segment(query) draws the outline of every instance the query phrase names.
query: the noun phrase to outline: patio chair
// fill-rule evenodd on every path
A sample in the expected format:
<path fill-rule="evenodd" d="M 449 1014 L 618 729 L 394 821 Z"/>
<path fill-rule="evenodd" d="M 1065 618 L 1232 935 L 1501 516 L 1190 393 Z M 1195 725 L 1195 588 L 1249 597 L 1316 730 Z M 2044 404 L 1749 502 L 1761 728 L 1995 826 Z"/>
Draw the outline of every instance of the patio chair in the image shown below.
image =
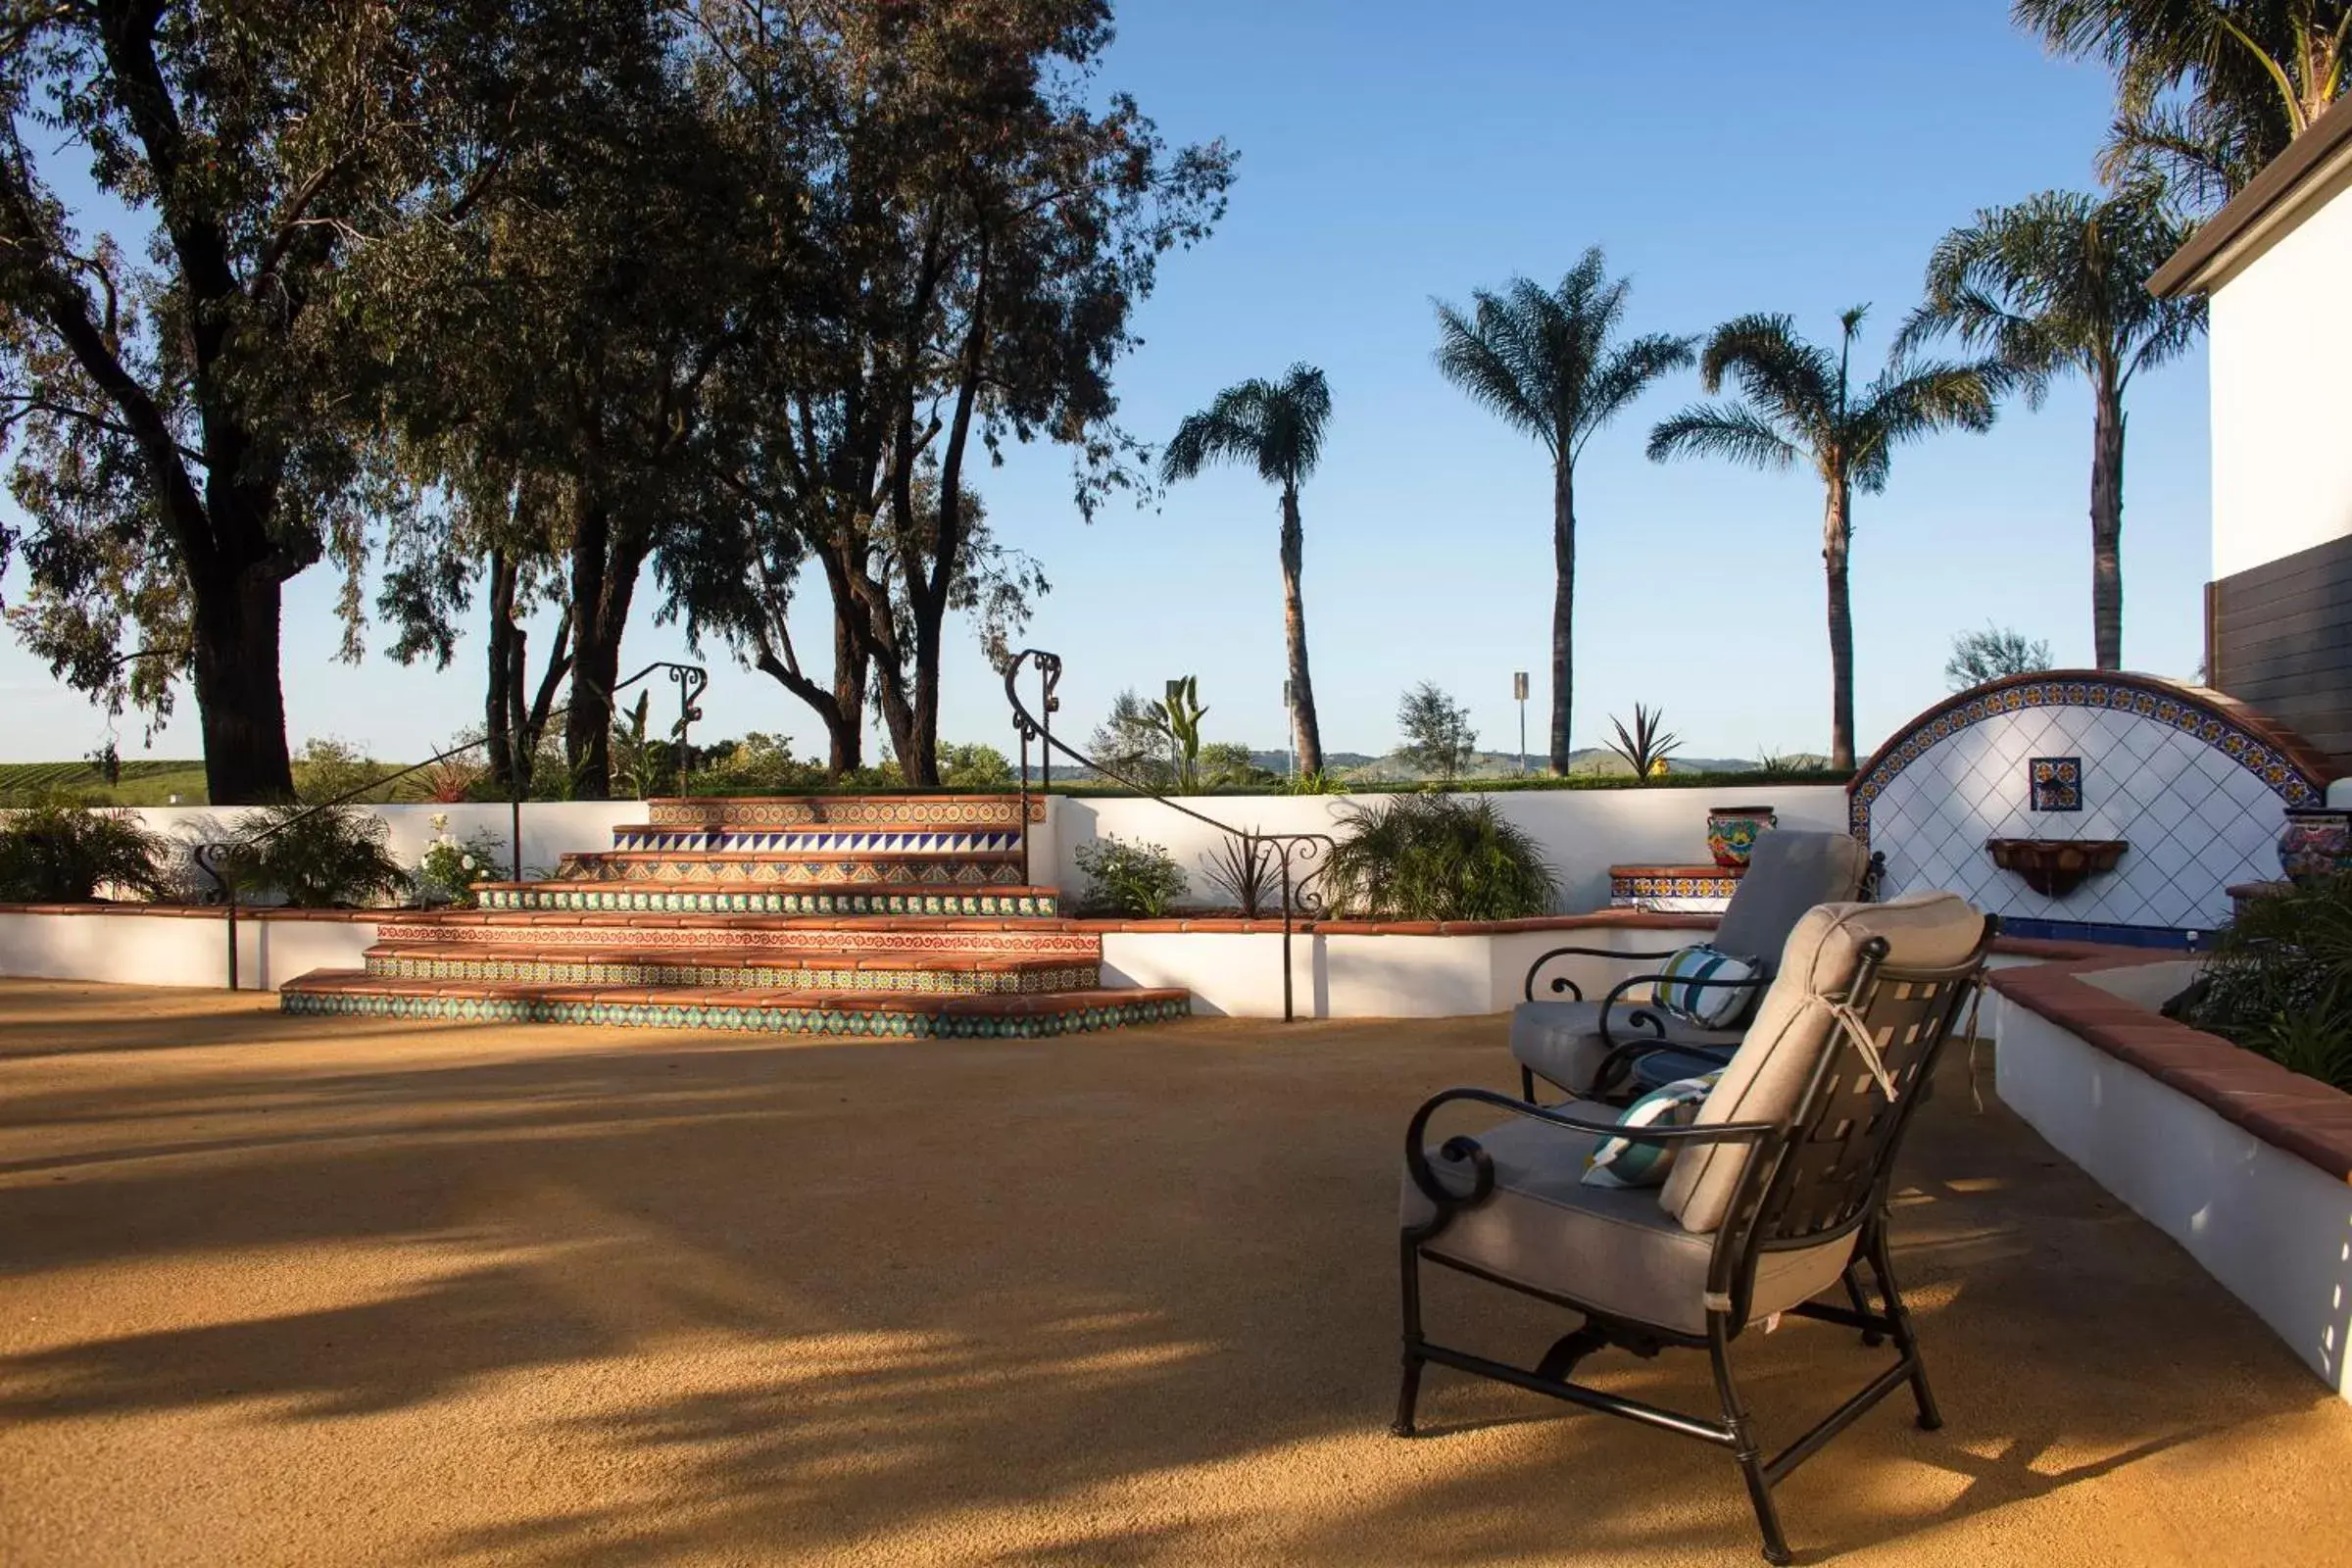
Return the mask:
<path fill-rule="evenodd" d="M 1885 1396 L 1908 1382 L 1923 1429 L 1941 1425 L 1909 1316 L 1887 1258 L 1886 1204 L 1893 1162 L 1913 1111 L 1926 1097 L 1937 1054 L 1975 990 L 1995 924 L 1953 894 L 1926 894 L 1884 905 L 1842 904 L 1812 909 L 1789 939 L 1779 973 L 1738 1054 L 1688 1125 L 1620 1126 L 1605 1108 L 1579 1102 L 1545 1109 L 1483 1089 L 1449 1089 L 1422 1104 L 1407 1130 L 1401 1198 L 1402 1381 L 1394 1433 L 1411 1438 L 1423 1366 L 1436 1362 L 1729 1449 L 1746 1483 L 1769 1562 L 1790 1560 L 1771 1489 Z M 1788 1314 L 1860 1330 L 1866 1347 L 1893 1341 L 1895 1360 L 1775 1457 L 1763 1458 L 1731 1363 L 1731 1345 L 1748 1327 Z M 1422 1317 L 1419 1265 L 1425 1258 L 1583 1314 L 1583 1322 L 1526 1369 L 1429 1341 Z M 1704 1348 L 1711 1360 L 1720 1415 L 1690 1415 L 1571 1381 L 1584 1357 L 1612 1346 L 1647 1358 L 1670 1347 Z M 1589 1155 L 1610 1137 L 1676 1152 L 1662 1187 L 1599 1187 L 1584 1180 Z M 1432 1115 L 1462 1102 L 1503 1109 L 1515 1118 L 1429 1149 Z M 1880 1300 L 1870 1306 L 1859 1273 L 1866 1264 Z M 1845 1305 L 1813 1299 L 1841 1286 Z"/>
<path fill-rule="evenodd" d="M 1509 1049 L 1519 1064 L 1523 1099 L 1535 1103 L 1539 1077 L 1579 1099 L 1597 1099 L 1630 1083 L 1633 1061 L 1663 1047 L 1711 1050 L 1725 1059 L 1739 1046 L 1745 1024 L 1712 1030 L 1649 1004 L 1658 974 L 1642 973 L 1616 984 L 1601 1001 L 1588 1001 L 1574 980 L 1560 975 L 1547 988 L 1555 1000 L 1538 1000 L 1538 977 L 1554 959 L 1574 956 L 1648 960 L 1669 958 L 1676 950 L 1635 953 L 1583 947 L 1560 947 L 1543 954 L 1527 971 L 1523 1003 L 1513 1009 Z M 1709 942 L 1725 953 L 1760 960 L 1752 979 L 1677 981 L 1704 988 L 1736 988 L 1761 993 L 1793 927 L 1814 906 L 1870 896 L 1880 860 L 1848 834 L 1773 829 L 1755 839 L 1750 863 Z"/>

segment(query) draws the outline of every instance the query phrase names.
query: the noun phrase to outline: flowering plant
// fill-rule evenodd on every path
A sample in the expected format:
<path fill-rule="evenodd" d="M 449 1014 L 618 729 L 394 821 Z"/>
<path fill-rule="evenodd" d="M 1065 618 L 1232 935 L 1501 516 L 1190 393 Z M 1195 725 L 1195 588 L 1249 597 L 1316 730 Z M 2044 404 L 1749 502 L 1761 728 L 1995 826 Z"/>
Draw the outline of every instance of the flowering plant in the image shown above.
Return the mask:
<path fill-rule="evenodd" d="M 476 903 L 475 888 L 481 883 L 499 880 L 507 873 L 504 845 L 488 834 L 477 834 L 462 843 L 447 831 L 445 816 L 437 812 L 433 820 L 440 834 L 422 857 L 416 873 L 417 889 L 422 902 L 468 907 Z"/>

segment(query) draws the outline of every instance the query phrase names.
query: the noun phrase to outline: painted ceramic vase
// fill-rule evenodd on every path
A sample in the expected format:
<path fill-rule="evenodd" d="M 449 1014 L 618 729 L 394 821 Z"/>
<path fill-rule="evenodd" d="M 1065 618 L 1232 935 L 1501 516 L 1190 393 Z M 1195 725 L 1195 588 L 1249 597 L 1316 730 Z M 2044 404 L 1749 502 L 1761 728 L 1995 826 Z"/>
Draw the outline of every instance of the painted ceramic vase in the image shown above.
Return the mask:
<path fill-rule="evenodd" d="M 2285 825 L 2277 845 L 2281 867 L 2289 878 L 2303 880 L 2327 876 L 2340 869 L 2352 869 L 2352 810 L 2330 808 L 2288 808 Z"/>
<path fill-rule="evenodd" d="M 1710 809 L 1708 815 L 1708 846 L 1716 864 L 1726 868 L 1741 868 L 1747 865 L 1756 836 L 1777 823 L 1777 814 L 1771 807 L 1724 807 Z"/>

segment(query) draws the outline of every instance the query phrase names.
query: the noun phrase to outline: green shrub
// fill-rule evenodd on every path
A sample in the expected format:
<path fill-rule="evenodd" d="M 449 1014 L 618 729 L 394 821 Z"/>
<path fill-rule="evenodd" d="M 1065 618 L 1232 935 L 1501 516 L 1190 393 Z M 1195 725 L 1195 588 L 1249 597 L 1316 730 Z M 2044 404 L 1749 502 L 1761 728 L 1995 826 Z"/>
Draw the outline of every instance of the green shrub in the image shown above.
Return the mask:
<path fill-rule="evenodd" d="M 992 790 L 1013 785 L 1017 781 L 1013 764 L 1002 750 L 985 743 L 941 744 L 938 758 L 941 783 L 946 789 Z"/>
<path fill-rule="evenodd" d="M 1557 891 L 1555 876 L 1531 836 L 1502 818 L 1491 801 L 1478 797 L 1426 792 L 1340 808 L 1340 842 L 1329 858 L 1324 890 L 1334 907 L 1360 917 L 1419 920 L 1493 920 L 1549 913 Z"/>
<path fill-rule="evenodd" d="M 1162 845 L 1130 843 L 1107 837 L 1078 847 L 1074 859 L 1088 878 L 1086 906 L 1093 912 L 1151 918 L 1163 917 L 1188 888 L 1187 876 Z"/>
<path fill-rule="evenodd" d="M 0 819 L 0 903 L 87 903 L 103 884 L 149 899 L 164 893 L 171 841 L 146 829 L 132 812 L 117 809 L 99 809 L 50 801 Z"/>
<path fill-rule="evenodd" d="M 220 859 L 222 870 L 241 894 L 274 891 L 296 907 L 328 907 L 360 906 L 397 898 L 411 888 L 408 870 L 387 851 L 388 825 L 378 814 L 358 806 L 329 807 L 315 811 L 296 803 L 258 808 L 237 819 L 237 844 Z"/>
<path fill-rule="evenodd" d="M 2193 1026 L 2221 1036 L 2336 1088 L 2352 1091 L 2352 871 L 2293 886 L 2249 902 L 2237 919 L 2220 933 L 2201 979 L 2167 1006 L 2167 1011 Z"/>

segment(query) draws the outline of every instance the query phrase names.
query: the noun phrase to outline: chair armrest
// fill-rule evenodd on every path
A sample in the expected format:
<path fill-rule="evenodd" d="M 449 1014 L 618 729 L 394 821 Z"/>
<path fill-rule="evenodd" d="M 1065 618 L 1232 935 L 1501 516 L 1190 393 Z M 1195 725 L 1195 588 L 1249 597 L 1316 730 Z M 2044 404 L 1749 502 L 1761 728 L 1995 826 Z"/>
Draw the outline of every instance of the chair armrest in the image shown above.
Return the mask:
<path fill-rule="evenodd" d="M 1536 980 L 1544 966 L 1558 957 L 1576 956 L 1642 960 L 1670 957 L 1676 950 L 1657 952 L 1627 952 L 1622 950 L 1568 946 L 1547 951 L 1536 959 L 1527 973 L 1523 990 L 1524 1000 L 1536 1002 Z M 1553 980 L 1549 988 L 1555 996 L 1564 994 L 1571 1000 L 1584 1001 L 1582 989 L 1573 981 L 1564 976 Z"/>
<path fill-rule="evenodd" d="M 1667 1042 L 1664 1021 L 1647 1004 L 1633 1008 L 1626 1017 L 1627 1026 L 1637 1031 L 1646 1026 L 1650 1034 L 1621 1041 L 1609 1028 L 1610 1012 L 1625 993 L 1642 984 L 1666 980 L 1675 985 L 1757 990 L 1769 986 L 1771 977 L 1759 975 L 1737 979 L 1636 976 L 1613 988 L 1601 1004 L 1597 1027 L 1606 1054 L 1595 1069 L 1589 1087 L 1592 1094 L 1607 1093 L 1634 1058 Z"/>
<path fill-rule="evenodd" d="M 1496 1092 L 1474 1088 L 1454 1088 L 1438 1093 L 1420 1106 L 1408 1125 L 1405 1149 L 1406 1169 L 1416 1188 L 1437 1209 L 1431 1222 L 1406 1233 L 1415 1244 L 1438 1235 L 1460 1210 L 1477 1206 L 1492 1195 L 1494 1179 L 1492 1157 L 1475 1139 L 1463 1134 L 1447 1139 L 1439 1152 L 1440 1157 L 1453 1164 L 1469 1163 L 1473 1174 L 1471 1192 L 1457 1194 L 1440 1182 L 1430 1164 L 1426 1143 L 1428 1121 L 1442 1106 L 1459 1102 L 1487 1104 L 1573 1132 L 1622 1138 L 1634 1143 L 1667 1145 L 1729 1143 L 1753 1144 L 1786 1132 L 1782 1124 L 1767 1122 L 1730 1122 L 1701 1125 L 1626 1127 L 1614 1120 L 1580 1117 L 1528 1103 Z"/>

